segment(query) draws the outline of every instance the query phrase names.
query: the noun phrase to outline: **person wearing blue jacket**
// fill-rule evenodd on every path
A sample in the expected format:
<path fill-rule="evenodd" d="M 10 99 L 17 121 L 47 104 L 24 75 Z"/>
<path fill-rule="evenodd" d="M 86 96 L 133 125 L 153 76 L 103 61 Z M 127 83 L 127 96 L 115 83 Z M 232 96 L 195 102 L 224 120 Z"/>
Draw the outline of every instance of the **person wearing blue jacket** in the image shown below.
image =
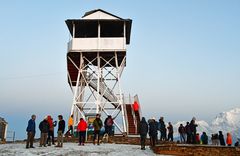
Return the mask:
<path fill-rule="evenodd" d="M 36 131 L 35 121 L 36 117 L 36 115 L 32 115 L 30 120 L 28 121 L 28 125 L 26 130 L 27 132 L 27 139 L 26 148 L 29 148 L 29 144 L 30 144 L 30 148 L 34 148 L 33 144 Z"/>

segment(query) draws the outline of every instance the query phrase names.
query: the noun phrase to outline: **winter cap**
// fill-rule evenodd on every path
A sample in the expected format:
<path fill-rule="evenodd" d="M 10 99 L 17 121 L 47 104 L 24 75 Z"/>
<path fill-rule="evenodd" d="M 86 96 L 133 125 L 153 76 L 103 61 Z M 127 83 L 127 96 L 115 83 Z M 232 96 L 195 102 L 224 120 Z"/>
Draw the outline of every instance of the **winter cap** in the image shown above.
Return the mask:
<path fill-rule="evenodd" d="M 48 116 L 46 116 L 43 118 L 47 120 L 48 118 Z"/>
<path fill-rule="evenodd" d="M 151 118 L 154 120 L 156 120 L 156 118 L 154 117 Z"/>
<path fill-rule="evenodd" d="M 194 117 L 191 119 L 195 121 L 197 119 Z"/>

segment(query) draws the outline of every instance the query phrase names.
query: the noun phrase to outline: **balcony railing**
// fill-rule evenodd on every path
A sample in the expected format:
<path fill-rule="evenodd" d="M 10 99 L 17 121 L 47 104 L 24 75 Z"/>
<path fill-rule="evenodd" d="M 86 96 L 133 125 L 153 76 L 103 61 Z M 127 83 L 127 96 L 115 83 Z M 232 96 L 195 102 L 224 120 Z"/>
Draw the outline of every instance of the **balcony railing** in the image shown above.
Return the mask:
<path fill-rule="evenodd" d="M 75 51 L 97 51 L 95 50 L 104 51 L 110 51 L 114 50 L 117 51 L 121 51 L 126 50 L 126 40 L 124 37 L 121 37 L 117 38 L 74 38 L 70 41 L 68 43 L 68 52 Z"/>

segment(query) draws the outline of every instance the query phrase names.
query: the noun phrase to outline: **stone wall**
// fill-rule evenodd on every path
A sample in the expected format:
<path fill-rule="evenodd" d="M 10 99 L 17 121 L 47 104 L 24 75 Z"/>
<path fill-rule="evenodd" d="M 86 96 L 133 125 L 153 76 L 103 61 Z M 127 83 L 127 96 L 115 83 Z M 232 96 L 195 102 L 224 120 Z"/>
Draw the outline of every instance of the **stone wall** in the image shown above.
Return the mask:
<path fill-rule="evenodd" d="M 167 142 L 160 142 L 156 147 L 152 148 L 153 152 L 157 154 L 171 155 L 184 156 L 240 156 L 240 148 L 230 147 L 217 146 L 205 145 L 192 145 L 182 144 L 178 144 L 174 142 L 169 142 L 165 141 Z M 112 138 L 110 143 L 123 144 L 140 145 L 140 137 L 138 136 L 122 136 L 118 135 L 120 136 L 115 136 Z M 66 143 L 67 142 L 78 142 L 78 138 L 65 138 Z M 148 138 L 146 141 L 146 145 L 148 146 L 150 142 Z M 88 143 L 92 143 L 92 139 L 87 141 Z"/>
<path fill-rule="evenodd" d="M 165 144 L 161 145 L 157 145 L 156 147 L 152 148 L 154 152 L 154 153 L 159 154 L 171 155 L 184 156 L 240 156 L 240 148 L 233 147 L 229 147 L 205 145 L 187 145 L 169 144 Z"/>

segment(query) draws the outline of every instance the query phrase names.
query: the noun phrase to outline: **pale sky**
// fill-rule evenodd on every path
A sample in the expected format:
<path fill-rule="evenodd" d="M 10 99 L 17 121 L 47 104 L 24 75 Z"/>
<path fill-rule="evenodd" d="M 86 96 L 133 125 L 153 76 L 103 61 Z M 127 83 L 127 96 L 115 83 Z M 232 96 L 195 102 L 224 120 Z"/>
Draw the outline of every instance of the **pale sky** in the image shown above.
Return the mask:
<path fill-rule="evenodd" d="M 163 115 L 167 121 L 190 120 L 192 116 L 208 121 L 212 120 L 218 113 L 234 108 L 239 107 L 240 103 L 240 20 L 240 1 L 236 0 L 205 0 L 187 1 L 171 0 L 167 1 L 155 0 L 150 1 L 124 0 L 120 1 L 102 0 L 95 0 L 49 1 L 45 0 L 41 1 L 25 1 L 9 0 L 0 2 L 0 72 L 0 116 L 5 118 L 9 123 L 9 130 L 16 131 L 17 138 L 24 138 L 28 119 L 32 113 L 37 115 L 37 125 L 45 115 L 52 114 L 56 120 L 57 114 L 63 114 L 66 120 L 70 112 L 72 100 L 72 94 L 67 82 L 66 60 L 67 44 L 69 37 L 69 33 L 65 24 L 65 19 L 79 18 L 87 11 L 100 8 L 123 18 L 131 18 L 133 21 L 130 44 L 127 53 L 127 66 L 122 76 L 124 94 L 138 94 L 143 113 L 148 118 L 154 116 L 158 118 Z"/>

